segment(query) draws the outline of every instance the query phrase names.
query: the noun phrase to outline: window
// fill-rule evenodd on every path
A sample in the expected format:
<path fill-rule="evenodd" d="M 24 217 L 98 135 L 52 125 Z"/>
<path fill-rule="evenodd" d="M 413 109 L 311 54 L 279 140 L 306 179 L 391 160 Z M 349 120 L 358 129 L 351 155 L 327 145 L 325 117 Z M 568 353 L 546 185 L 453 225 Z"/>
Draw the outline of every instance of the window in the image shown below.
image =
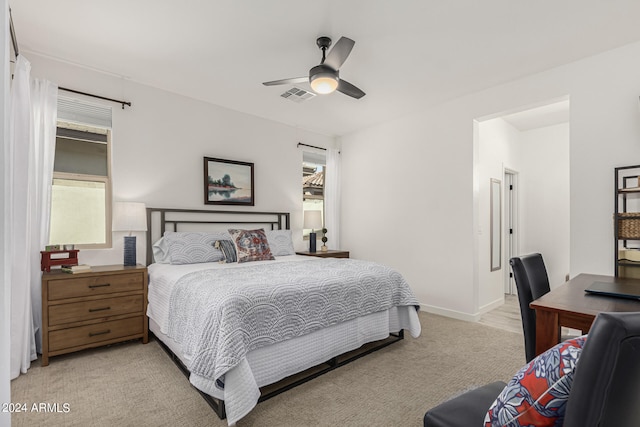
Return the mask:
<path fill-rule="evenodd" d="M 52 191 L 50 230 L 50 244 L 74 244 L 81 248 L 102 248 L 111 247 L 111 196 L 110 165 L 111 131 L 107 129 L 58 121 Z"/>
<path fill-rule="evenodd" d="M 303 151 L 302 176 L 303 211 L 310 210 L 321 210 L 324 214 L 324 177 L 326 162 L 326 156 L 324 152 L 317 152 Z M 307 229 L 303 230 L 303 237 L 308 238 L 310 230 Z"/>

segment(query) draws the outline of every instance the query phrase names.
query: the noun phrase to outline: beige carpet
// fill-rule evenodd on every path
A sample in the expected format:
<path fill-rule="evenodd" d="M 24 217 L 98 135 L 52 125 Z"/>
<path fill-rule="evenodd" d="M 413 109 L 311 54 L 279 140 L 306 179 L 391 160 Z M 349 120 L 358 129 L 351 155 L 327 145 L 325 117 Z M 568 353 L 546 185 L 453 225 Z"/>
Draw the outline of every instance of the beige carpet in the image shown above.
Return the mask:
<path fill-rule="evenodd" d="M 522 335 L 479 324 L 465 322 L 425 313 L 420 313 L 423 330 L 421 338 L 415 339 L 408 336 L 403 342 L 397 343 L 260 404 L 246 417 L 237 426 L 283 427 L 288 426 L 421 426 L 424 412 L 431 407 L 467 389 L 496 380 L 508 380 L 524 362 Z M 32 403 L 58 403 L 61 411 L 66 402 L 70 411 L 45 413 L 32 412 L 12 414 L 12 426 L 227 426 L 226 422 L 219 419 L 156 342 L 145 345 L 134 342 L 52 358 L 48 367 L 42 367 L 35 361 L 30 371 L 12 382 L 12 401 L 26 403 L 30 411 Z"/>

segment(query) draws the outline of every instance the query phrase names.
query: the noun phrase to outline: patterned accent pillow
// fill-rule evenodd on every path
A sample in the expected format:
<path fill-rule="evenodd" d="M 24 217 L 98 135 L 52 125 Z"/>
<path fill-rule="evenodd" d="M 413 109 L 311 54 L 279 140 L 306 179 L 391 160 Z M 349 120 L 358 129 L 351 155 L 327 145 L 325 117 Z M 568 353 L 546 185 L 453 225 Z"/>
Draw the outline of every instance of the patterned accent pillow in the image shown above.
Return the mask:
<path fill-rule="evenodd" d="M 275 259 L 272 253 L 271 253 L 269 245 L 264 229 L 245 230 L 237 229 L 229 229 L 228 231 L 231 236 L 236 248 L 238 263 L 266 260 L 273 260 Z"/>
<path fill-rule="evenodd" d="M 223 260 L 220 260 L 220 262 L 229 263 L 233 263 L 237 262 L 237 258 L 236 251 L 234 243 L 230 240 L 218 240 L 214 243 L 214 247 L 219 250 L 223 253 Z"/>
<path fill-rule="evenodd" d="M 548 427 L 557 427 L 562 426 L 567 402 L 570 393 L 576 366 L 587 337 L 587 335 L 562 342 L 537 357 L 522 368 L 512 379 L 491 406 L 485 418 L 485 427 L 518 427 L 525 426 Z"/>
<path fill-rule="evenodd" d="M 207 232 L 166 232 L 163 238 L 166 244 L 164 245 L 167 249 L 165 257 L 172 264 L 187 264 L 211 262 L 216 262 L 224 258 L 224 254 L 219 250 L 214 248 L 213 244 L 216 240 L 229 238 L 228 234 L 224 232 L 211 233 Z"/>
<path fill-rule="evenodd" d="M 279 256 L 294 255 L 295 253 L 294 247 L 292 239 L 292 234 L 291 230 L 269 230 L 265 232 L 271 251 L 274 256 Z"/>

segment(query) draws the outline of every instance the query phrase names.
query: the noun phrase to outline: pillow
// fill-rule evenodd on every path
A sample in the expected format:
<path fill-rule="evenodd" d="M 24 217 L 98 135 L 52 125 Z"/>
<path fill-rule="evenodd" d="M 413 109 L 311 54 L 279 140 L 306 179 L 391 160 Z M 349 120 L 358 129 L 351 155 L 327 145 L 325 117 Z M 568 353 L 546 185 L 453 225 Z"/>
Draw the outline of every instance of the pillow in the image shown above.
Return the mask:
<path fill-rule="evenodd" d="M 272 253 L 271 253 L 269 245 L 264 229 L 247 230 L 233 229 L 229 229 L 228 231 L 231 236 L 236 248 L 238 263 L 248 262 L 252 261 L 271 260 L 275 259 Z"/>
<path fill-rule="evenodd" d="M 551 427 L 557 427 L 562 425 L 567 401 L 570 393 L 576 366 L 587 336 L 580 337 L 562 342 L 537 357 L 526 365 L 514 376 L 491 406 L 485 418 L 485 427 L 518 427 L 522 426 Z"/>
<path fill-rule="evenodd" d="M 278 256 L 295 255 L 295 252 L 292 240 L 292 235 L 291 230 L 270 230 L 265 232 L 272 254 Z"/>
<path fill-rule="evenodd" d="M 163 263 L 168 264 L 170 263 L 169 248 L 168 242 L 162 237 L 152 245 L 153 256 L 154 258 L 154 262 L 159 263 Z"/>
<path fill-rule="evenodd" d="M 165 232 L 164 237 L 154 247 L 154 256 L 157 259 L 162 259 L 164 263 L 177 264 L 188 264 L 210 262 L 215 262 L 223 259 L 224 255 L 221 251 L 213 247 L 214 241 L 222 239 L 230 239 L 228 233 L 222 232 Z"/>
<path fill-rule="evenodd" d="M 219 250 L 223 253 L 223 260 L 220 260 L 220 262 L 231 263 L 237 262 L 237 257 L 234 243 L 230 240 L 218 240 L 214 243 L 214 247 Z"/>

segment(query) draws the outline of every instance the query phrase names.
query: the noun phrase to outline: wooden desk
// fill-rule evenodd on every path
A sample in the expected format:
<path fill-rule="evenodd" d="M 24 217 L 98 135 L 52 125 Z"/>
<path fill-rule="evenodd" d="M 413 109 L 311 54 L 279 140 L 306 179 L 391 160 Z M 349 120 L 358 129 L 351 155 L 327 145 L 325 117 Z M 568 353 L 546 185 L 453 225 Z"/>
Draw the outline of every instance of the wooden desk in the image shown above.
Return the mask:
<path fill-rule="evenodd" d="M 640 288 L 640 279 L 636 279 L 587 274 L 580 274 L 574 278 L 531 303 L 530 307 L 536 310 L 536 354 L 539 355 L 556 344 L 560 341 L 560 328 L 563 326 L 581 330 L 585 335 L 589 331 L 592 323 L 597 315 L 602 312 L 631 312 L 640 311 L 640 301 L 615 297 L 600 296 L 587 294 L 583 291 L 594 282 L 609 282 L 630 283 L 637 284 Z"/>

